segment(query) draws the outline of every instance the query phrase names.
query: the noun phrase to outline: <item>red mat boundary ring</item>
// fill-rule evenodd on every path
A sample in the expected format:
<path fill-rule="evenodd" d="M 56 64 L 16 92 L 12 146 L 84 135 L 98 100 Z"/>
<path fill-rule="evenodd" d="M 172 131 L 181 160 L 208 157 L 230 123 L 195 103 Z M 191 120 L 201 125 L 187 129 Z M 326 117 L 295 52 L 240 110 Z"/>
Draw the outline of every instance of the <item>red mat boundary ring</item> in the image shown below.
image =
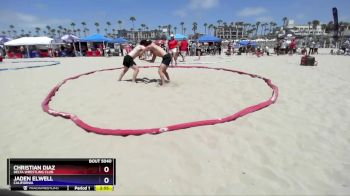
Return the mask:
<path fill-rule="evenodd" d="M 127 136 L 130 135 L 155 134 L 171 131 L 179 130 L 194 127 L 210 125 L 216 125 L 214 124 L 229 122 L 248 114 L 259 110 L 264 108 L 276 102 L 278 95 L 278 87 L 272 83 L 270 79 L 265 78 L 261 76 L 244 72 L 230 69 L 202 66 L 177 66 L 175 67 L 171 67 L 171 69 L 177 68 L 188 69 L 196 68 L 199 69 L 207 69 L 231 72 L 249 76 L 253 78 L 263 79 L 267 85 L 272 89 L 272 95 L 269 99 L 259 103 L 255 105 L 250 106 L 239 111 L 231 115 L 222 118 L 203 120 L 176 124 L 158 128 L 138 129 L 112 129 L 95 127 L 86 123 L 77 116 L 76 115 L 64 112 L 56 111 L 49 106 L 50 102 L 60 87 L 70 80 L 78 79 L 79 77 L 96 73 L 97 72 L 110 71 L 120 69 L 124 67 L 116 68 L 102 69 L 89 72 L 81 74 L 68 78 L 64 80 L 60 83 L 55 86 L 49 93 L 42 103 L 42 109 L 49 114 L 53 116 L 60 116 L 64 118 L 72 120 L 76 125 L 84 129 L 89 132 L 93 132 L 98 134 Z M 138 66 L 141 68 L 160 68 L 157 66 Z"/>

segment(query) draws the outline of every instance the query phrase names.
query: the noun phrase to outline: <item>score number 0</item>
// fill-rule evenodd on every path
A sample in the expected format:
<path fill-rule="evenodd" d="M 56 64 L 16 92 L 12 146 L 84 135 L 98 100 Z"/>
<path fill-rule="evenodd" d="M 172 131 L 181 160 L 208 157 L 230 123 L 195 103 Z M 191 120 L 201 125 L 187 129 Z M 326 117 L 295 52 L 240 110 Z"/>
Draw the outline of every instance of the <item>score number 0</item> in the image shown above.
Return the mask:
<path fill-rule="evenodd" d="M 107 166 L 105 166 L 103 170 L 106 174 L 107 173 L 109 172 L 109 167 Z M 107 184 L 109 183 L 109 178 L 107 177 L 104 178 L 104 183 Z"/>

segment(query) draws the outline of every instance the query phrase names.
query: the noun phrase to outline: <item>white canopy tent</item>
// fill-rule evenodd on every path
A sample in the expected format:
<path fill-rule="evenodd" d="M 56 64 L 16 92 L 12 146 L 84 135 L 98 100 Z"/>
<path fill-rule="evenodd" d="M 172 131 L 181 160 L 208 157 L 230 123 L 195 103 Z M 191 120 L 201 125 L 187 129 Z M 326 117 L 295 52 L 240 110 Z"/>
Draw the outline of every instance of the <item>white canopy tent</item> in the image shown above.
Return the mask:
<path fill-rule="evenodd" d="M 47 37 L 23 37 L 9 41 L 4 44 L 6 46 L 26 46 L 27 50 L 28 57 L 30 56 L 29 53 L 28 46 L 33 45 L 51 45 L 54 41 L 54 39 Z"/>
<path fill-rule="evenodd" d="M 8 46 L 18 46 L 39 45 L 50 45 L 53 41 L 53 39 L 48 37 L 23 37 L 21 38 L 15 39 L 7 42 L 3 45 Z"/>

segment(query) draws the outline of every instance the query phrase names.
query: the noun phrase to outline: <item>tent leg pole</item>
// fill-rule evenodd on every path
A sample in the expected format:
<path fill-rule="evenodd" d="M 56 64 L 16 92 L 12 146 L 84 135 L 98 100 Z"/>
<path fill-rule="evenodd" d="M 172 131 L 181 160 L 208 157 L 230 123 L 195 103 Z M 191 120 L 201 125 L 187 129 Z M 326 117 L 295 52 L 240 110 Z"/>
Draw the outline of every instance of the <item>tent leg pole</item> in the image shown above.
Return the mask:
<path fill-rule="evenodd" d="M 30 58 L 29 48 L 30 47 L 26 46 L 27 52 L 27 58 Z"/>

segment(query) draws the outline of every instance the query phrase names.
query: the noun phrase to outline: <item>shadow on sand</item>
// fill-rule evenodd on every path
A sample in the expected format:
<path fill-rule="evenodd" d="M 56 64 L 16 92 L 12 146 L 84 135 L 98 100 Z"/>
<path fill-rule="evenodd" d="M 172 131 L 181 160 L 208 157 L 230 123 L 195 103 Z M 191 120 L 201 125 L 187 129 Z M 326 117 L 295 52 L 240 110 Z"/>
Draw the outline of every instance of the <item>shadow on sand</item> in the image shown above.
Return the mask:
<path fill-rule="evenodd" d="M 147 84 L 152 83 L 159 83 L 159 80 L 155 79 L 151 79 L 144 77 L 145 78 L 140 78 L 136 79 L 136 83 L 143 83 Z M 129 80 L 125 80 L 123 81 L 132 82 L 132 79 L 127 79 Z"/>

